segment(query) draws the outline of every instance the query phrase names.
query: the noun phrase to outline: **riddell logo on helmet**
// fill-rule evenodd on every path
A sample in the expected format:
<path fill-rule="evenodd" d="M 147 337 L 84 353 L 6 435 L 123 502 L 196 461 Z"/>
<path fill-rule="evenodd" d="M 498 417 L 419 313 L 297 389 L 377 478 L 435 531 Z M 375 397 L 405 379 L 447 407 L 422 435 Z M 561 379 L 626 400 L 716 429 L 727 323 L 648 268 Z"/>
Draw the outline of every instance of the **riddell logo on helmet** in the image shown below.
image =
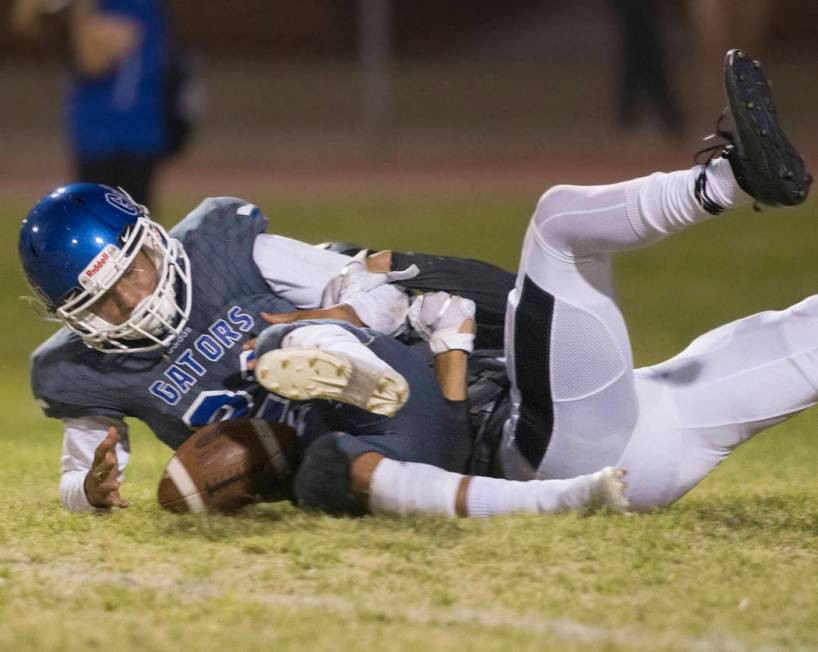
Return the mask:
<path fill-rule="evenodd" d="M 92 277 L 101 270 L 104 265 L 110 260 L 110 256 L 107 252 L 103 251 L 102 255 L 96 261 L 92 262 L 92 266 L 84 271 L 84 273 L 88 278 Z"/>
<path fill-rule="evenodd" d="M 118 248 L 113 245 L 109 244 L 83 269 L 79 276 L 80 285 L 85 289 L 105 283 L 110 278 L 111 272 L 106 271 L 109 267 L 114 273 L 119 267 L 114 263 Z"/>

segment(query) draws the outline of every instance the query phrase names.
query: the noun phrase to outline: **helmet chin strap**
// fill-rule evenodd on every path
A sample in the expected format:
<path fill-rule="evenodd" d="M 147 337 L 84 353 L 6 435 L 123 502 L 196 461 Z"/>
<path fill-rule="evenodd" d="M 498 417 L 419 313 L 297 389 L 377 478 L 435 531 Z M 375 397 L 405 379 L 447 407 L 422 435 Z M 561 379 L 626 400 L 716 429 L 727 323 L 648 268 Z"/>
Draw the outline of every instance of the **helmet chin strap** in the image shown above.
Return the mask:
<path fill-rule="evenodd" d="M 146 334 L 156 337 L 164 335 L 169 329 L 177 312 L 176 295 L 175 289 L 171 287 L 164 290 L 158 287 L 156 291 L 162 292 L 156 304 L 152 305 L 155 299 L 154 294 L 144 297 L 135 307 L 126 323 L 133 323 L 134 329 L 117 333 L 117 339 L 134 341 L 144 339 Z M 122 324 L 113 324 L 93 312 L 83 319 L 88 326 L 99 332 L 108 332 L 121 329 Z"/>

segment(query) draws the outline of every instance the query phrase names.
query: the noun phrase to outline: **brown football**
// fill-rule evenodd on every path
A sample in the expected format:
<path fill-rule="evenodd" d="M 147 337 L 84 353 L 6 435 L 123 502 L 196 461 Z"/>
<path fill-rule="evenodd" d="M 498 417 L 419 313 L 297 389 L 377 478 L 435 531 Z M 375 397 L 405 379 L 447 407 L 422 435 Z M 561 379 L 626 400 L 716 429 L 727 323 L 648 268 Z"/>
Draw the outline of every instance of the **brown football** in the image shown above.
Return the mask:
<path fill-rule="evenodd" d="M 203 427 L 182 444 L 166 467 L 158 487 L 159 504 L 165 509 L 176 512 L 217 513 L 230 513 L 259 500 L 281 500 L 290 497 L 293 474 L 299 459 L 299 445 L 297 435 L 293 429 L 283 424 L 256 419 L 237 419 L 217 422 Z"/>

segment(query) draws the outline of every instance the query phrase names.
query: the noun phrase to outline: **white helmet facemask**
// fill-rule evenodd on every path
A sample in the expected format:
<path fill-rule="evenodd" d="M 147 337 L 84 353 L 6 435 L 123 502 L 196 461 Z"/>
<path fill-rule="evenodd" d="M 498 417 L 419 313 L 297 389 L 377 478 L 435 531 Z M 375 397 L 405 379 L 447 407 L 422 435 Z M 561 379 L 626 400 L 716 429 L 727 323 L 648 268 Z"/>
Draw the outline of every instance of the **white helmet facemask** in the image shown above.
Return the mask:
<path fill-rule="evenodd" d="M 81 289 L 54 312 L 68 328 L 78 334 L 89 347 L 108 353 L 129 353 L 149 351 L 168 346 L 182 332 L 190 316 L 192 287 L 190 276 L 190 263 L 180 241 L 171 238 L 160 225 L 143 216 L 138 218 L 133 228 L 124 235 L 122 246 L 108 245 L 89 263 L 78 278 Z M 153 292 L 138 303 L 127 320 L 121 324 L 112 324 L 92 311 L 93 304 L 115 285 L 133 262 L 139 251 L 144 251 L 156 268 L 157 284 Z M 181 301 L 177 294 L 177 288 L 182 294 Z"/>

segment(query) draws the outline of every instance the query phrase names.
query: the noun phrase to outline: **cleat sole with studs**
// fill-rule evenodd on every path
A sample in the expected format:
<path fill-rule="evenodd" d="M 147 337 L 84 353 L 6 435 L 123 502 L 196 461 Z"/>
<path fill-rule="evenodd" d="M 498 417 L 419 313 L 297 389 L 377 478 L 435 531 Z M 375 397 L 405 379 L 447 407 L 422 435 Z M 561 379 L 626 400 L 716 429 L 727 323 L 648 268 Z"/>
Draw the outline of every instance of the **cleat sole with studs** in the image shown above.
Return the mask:
<path fill-rule="evenodd" d="M 752 60 L 739 50 L 730 50 L 725 59 L 725 87 L 731 115 L 735 124 L 735 149 L 728 158 L 736 157 L 738 165 L 733 166 L 739 185 L 759 202 L 772 206 L 779 205 L 796 205 L 802 203 L 806 197 L 812 180 L 803 160 L 784 133 L 778 121 L 770 84 L 763 72 L 759 61 Z"/>
<path fill-rule="evenodd" d="M 404 377 L 394 370 L 375 367 L 340 353 L 314 349 L 302 349 L 290 348 L 270 351 L 260 357 L 255 368 L 256 379 L 266 390 L 293 400 L 330 400 L 349 404 L 379 415 L 391 417 L 399 411 L 409 398 L 409 387 Z"/>

